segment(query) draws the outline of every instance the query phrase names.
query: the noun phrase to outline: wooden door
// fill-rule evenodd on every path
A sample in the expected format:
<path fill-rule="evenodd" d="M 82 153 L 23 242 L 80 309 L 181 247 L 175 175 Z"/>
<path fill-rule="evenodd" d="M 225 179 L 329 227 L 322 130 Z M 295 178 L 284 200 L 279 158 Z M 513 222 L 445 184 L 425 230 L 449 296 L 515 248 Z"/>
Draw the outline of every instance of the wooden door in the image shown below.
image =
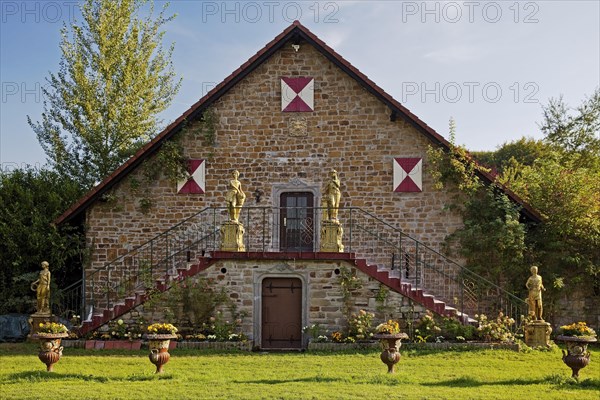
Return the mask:
<path fill-rule="evenodd" d="M 302 308 L 302 283 L 300 279 L 296 278 L 265 278 L 262 283 L 261 340 L 261 348 L 266 349 L 290 349 L 301 348 L 302 344 L 302 320 L 301 316 Z"/>
<path fill-rule="evenodd" d="M 314 251 L 314 215 L 313 194 L 308 192 L 290 192 L 281 194 L 280 203 L 281 207 L 280 212 L 280 251 Z"/>

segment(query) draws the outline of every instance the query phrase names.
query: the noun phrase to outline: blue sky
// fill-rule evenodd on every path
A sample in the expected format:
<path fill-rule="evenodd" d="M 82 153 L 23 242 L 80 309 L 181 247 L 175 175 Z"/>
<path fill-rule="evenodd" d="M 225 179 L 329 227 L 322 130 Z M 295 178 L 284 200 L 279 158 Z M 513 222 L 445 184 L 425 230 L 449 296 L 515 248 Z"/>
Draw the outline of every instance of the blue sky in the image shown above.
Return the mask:
<path fill-rule="evenodd" d="M 457 124 L 457 141 L 472 150 L 492 150 L 503 143 L 525 136 L 541 137 L 537 124 L 542 118 L 541 105 L 562 94 L 568 104 L 576 106 L 600 84 L 600 1 L 291 1 L 174 1 L 168 7 L 178 18 L 166 25 L 165 44 L 175 42 L 174 69 L 183 79 L 182 87 L 169 109 L 163 113 L 164 125 L 176 118 L 198 99 L 297 19 L 380 86 L 441 134 L 448 137 L 448 118 L 453 117 Z M 39 166 L 45 164 L 45 156 L 26 120 L 27 114 L 37 121 L 41 116 L 43 99 L 41 89 L 49 72 L 56 72 L 60 58 L 60 29 L 63 23 L 69 24 L 78 13 L 76 1 L 18 1 L 0 0 L 0 163 L 5 170 L 28 164 Z M 157 9 L 164 3 L 156 0 Z"/>

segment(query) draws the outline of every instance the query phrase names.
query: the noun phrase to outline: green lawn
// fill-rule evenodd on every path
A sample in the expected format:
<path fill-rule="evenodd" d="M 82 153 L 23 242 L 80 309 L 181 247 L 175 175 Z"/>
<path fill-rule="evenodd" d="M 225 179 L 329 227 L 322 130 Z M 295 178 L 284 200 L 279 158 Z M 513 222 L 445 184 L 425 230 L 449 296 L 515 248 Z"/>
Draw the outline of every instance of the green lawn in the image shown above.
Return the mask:
<path fill-rule="evenodd" d="M 87 351 L 79 349 L 65 349 L 63 357 L 55 367 L 55 373 L 47 373 L 38 358 L 36 344 L 0 344 L 0 399 L 7 399 L 302 399 L 528 399 L 589 399 L 598 400 L 600 396 L 600 351 L 593 348 L 591 364 L 581 371 L 579 384 L 570 378 L 570 370 L 562 363 L 560 351 L 520 353 L 504 350 L 466 351 L 403 351 L 396 375 L 388 375 L 376 352 L 337 353 L 220 353 L 173 349 L 171 361 L 165 365 L 165 374 L 156 376 L 144 350 L 137 352 L 113 351 Z"/>

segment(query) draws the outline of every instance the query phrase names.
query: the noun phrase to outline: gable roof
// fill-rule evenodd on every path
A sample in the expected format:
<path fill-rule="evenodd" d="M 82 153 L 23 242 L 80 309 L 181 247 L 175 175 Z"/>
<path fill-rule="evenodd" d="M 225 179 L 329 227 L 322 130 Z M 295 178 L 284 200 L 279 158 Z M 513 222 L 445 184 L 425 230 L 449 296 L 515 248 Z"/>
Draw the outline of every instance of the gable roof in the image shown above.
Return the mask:
<path fill-rule="evenodd" d="M 288 42 L 304 41 L 310 44 L 335 65 L 354 79 L 365 89 L 389 107 L 391 120 L 402 118 L 427 137 L 432 143 L 449 151 L 450 147 L 449 142 L 352 65 L 298 21 L 294 21 L 292 24 L 193 105 L 153 139 L 141 148 L 127 161 L 75 203 L 54 222 L 60 224 L 70 221 L 86 210 L 89 206 L 126 176 L 147 158 L 159 150 L 163 142 L 182 130 L 187 122 L 199 117 L 212 104 L 220 98 L 229 90 L 268 59 Z M 506 187 L 501 187 L 511 200 L 522 207 L 521 214 L 525 217 L 535 222 L 541 221 L 540 214 Z M 484 171 L 479 171 L 480 177 L 488 184 L 494 182 L 494 177 Z"/>

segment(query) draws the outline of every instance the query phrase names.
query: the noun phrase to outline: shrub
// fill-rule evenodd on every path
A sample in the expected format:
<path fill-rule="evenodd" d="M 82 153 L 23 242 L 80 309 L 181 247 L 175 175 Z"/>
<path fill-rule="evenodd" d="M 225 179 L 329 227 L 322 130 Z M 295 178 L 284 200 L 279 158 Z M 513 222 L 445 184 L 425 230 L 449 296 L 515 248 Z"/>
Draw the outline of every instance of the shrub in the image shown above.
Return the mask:
<path fill-rule="evenodd" d="M 372 319 L 374 318 L 374 314 L 361 309 L 358 314 L 352 314 L 348 321 L 349 329 L 348 336 L 356 338 L 358 340 L 366 340 L 371 338 L 373 334 L 372 331 Z"/>
<path fill-rule="evenodd" d="M 431 311 L 427 311 L 425 315 L 420 318 L 416 325 L 415 334 L 415 342 L 421 342 L 434 341 L 437 335 L 441 333 L 441 328 L 437 324 L 434 317 L 433 313 Z"/>
<path fill-rule="evenodd" d="M 509 342 L 514 342 L 515 337 L 511 329 L 515 322 L 516 321 L 500 312 L 495 320 L 490 320 L 483 314 L 479 315 L 475 315 L 475 317 L 478 321 L 479 325 L 477 329 L 478 335 L 482 340 L 489 342 L 500 342 L 504 343 Z"/>

